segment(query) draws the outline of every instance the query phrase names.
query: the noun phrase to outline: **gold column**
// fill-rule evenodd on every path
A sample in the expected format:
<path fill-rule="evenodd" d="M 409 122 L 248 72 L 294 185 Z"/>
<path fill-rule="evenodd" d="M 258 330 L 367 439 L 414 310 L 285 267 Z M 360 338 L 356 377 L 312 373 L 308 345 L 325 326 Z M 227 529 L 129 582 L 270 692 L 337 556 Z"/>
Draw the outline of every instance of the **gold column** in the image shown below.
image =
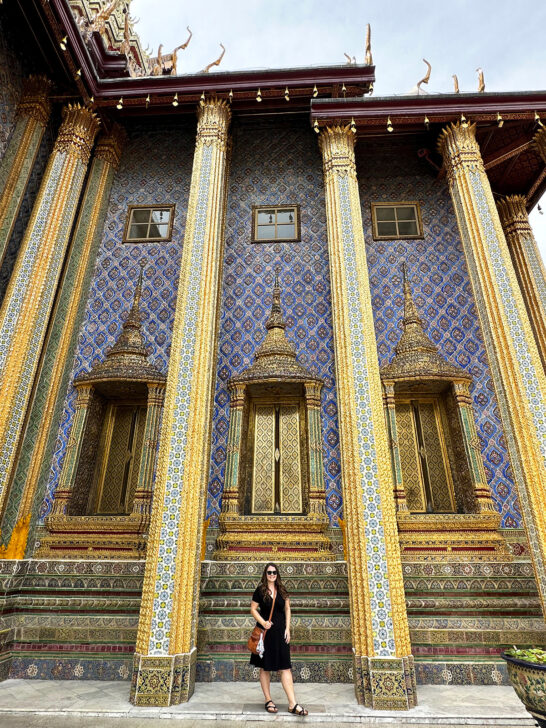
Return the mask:
<path fill-rule="evenodd" d="M 495 203 L 475 136 L 476 126 L 457 123 L 445 127 L 439 138 L 439 148 L 443 156 L 468 268 L 509 451 L 512 469 L 517 488 L 543 607 L 546 614 L 546 465 L 546 380 L 536 343 L 510 256 Z"/>
<path fill-rule="evenodd" d="M 239 495 L 238 480 L 242 441 L 243 412 L 245 400 L 245 386 L 240 384 L 228 384 L 230 396 L 230 413 L 226 459 L 224 488 L 222 495 L 222 505 L 220 519 L 225 515 L 229 516 L 238 514 Z"/>
<path fill-rule="evenodd" d="M 392 468 L 394 479 L 394 495 L 396 511 L 408 511 L 405 489 L 402 476 L 402 467 L 401 463 L 396 420 L 396 413 L 394 387 L 394 382 L 383 382 L 384 392 L 384 398 L 388 431 L 391 445 Z"/>
<path fill-rule="evenodd" d="M 324 472 L 322 446 L 321 417 L 321 398 L 322 382 L 316 381 L 309 381 L 304 384 L 307 406 L 309 449 L 309 470 L 310 474 L 309 493 L 309 512 L 326 518 L 326 495 L 324 483 Z"/>
<path fill-rule="evenodd" d="M 25 191 L 44 133 L 51 111 L 51 105 L 48 97 L 52 82 L 43 76 L 30 76 L 23 85 L 22 95 L 17 108 L 17 118 L 15 127 L 4 156 L 0 164 L 0 267 L 1 267 Z"/>
<path fill-rule="evenodd" d="M 226 158 L 230 109 L 224 101 L 214 99 L 204 103 L 198 112 L 198 127 L 178 290 L 161 434 L 141 609 L 130 700 L 138 705 L 169 705 L 187 701 L 193 693 L 196 662 L 196 642 L 200 573 L 200 557 L 209 465 L 220 278 L 223 255 L 223 220 L 225 213 Z"/>
<path fill-rule="evenodd" d="M 410 643 L 393 495 L 393 484 L 374 328 L 354 153 L 354 137 L 349 127 L 331 126 L 321 131 L 319 142 L 323 156 L 335 349 L 336 383 L 338 394 L 344 511 L 345 516 L 356 695 L 359 702 L 376 709 L 408 709 L 416 704 L 415 675 Z"/>
<path fill-rule="evenodd" d="M 150 521 L 154 470 L 155 466 L 159 431 L 159 426 L 165 391 L 165 383 L 148 383 L 147 396 L 147 405 L 143 447 L 141 453 L 138 472 L 138 480 L 132 507 L 132 516 L 141 518 L 142 530 L 146 530 Z"/>
<path fill-rule="evenodd" d="M 88 109 L 70 105 L 65 109 L 64 118 L 51 156 L 49 160 L 0 312 L 0 428 L 0 511 L 2 511 L 35 375 L 54 300 L 58 282 L 92 147 L 99 123 L 95 115 Z"/>
<path fill-rule="evenodd" d="M 47 343 L 27 424 L 11 487 L 2 525 L 3 534 L 8 535 L 16 517 L 18 521 L 37 509 L 44 494 L 70 373 L 77 336 L 84 312 L 96 256 L 102 235 L 115 170 L 119 164 L 125 135 L 121 127 L 115 124 L 109 134 L 98 139 L 83 197 L 83 201 L 70 245 L 68 262 L 60 288 L 60 294 L 51 318 Z"/>
<path fill-rule="evenodd" d="M 525 198 L 520 195 L 514 195 L 497 202 L 497 207 L 516 274 L 543 365 L 546 370 L 546 272 L 528 217 Z"/>
<path fill-rule="evenodd" d="M 84 434 L 89 416 L 89 410 L 94 394 L 92 385 L 83 385 L 78 387 L 74 418 L 66 450 L 65 459 L 57 488 L 55 494 L 51 516 L 62 516 L 67 515 L 67 511 L 71 498 L 84 439 Z"/>
<path fill-rule="evenodd" d="M 472 406 L 472 397 L 470 391 L 471 382 L 467 380 L 458 380 L 453 382 L 453 393 L 457 408 L 458 415 L 472 484 L 475 503 L 475 512 L 483 514 L 495 514 L 497 522 L 496 527 L 500 526 L 500 516 L 492 499 L 491 491 L 487 482 Z"/>

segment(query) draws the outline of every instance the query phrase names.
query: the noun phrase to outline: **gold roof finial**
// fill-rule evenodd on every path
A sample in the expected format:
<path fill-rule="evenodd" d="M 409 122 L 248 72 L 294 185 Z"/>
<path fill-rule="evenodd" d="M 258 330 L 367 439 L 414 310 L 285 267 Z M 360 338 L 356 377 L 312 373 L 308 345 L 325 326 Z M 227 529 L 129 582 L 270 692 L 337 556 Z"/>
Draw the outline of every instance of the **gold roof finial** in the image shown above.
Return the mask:
<path fill-rule="evenodd" d="M 458 378 L 471 379 L 470 375 L 462 369 L 451 364 L 440 355 L 437 348 L 424 331 L 423 324 L 414 301 L 408 277 L 407 266 L 405 261 L 402 265 L 402 271 L 404 302 L 404 312 L 402 322 L 402 334 L 395 349 L 395 355 L 390 363 L 381 368 L 381 377 L 386 380 L 399 380 L 421 378 L 431 378 L 448 379 Z"/>
<path fill-rule="evenodd" d="M 366 26 L 366 30 L 365 53 L 365 65 L 373 65 L 373 60 L 371 48 L 371 27 L 369 23 Z"/>
<path fill-rule="evenodd" d="M 460 93 L 459 86 L 459 84 L 457 75 L 452 75 L 452 76 L 454 83 L 454 93 Z"/>
<path fill-rule="evenodd" d="M 482 94 L 485 90 L 485 86 L 484 75 L 483 70 L 479 67 L 475 70 L 478 74 L 478 92 Z"/>
<path fill-rule="evenodd" d="M 255 360 L 253 364 L 239 375 L 234 377 L 230 382 L 273 381 L 321 381 L 318 377 L 304 367 L 298 362 L 294 345 L 288 339 L 285 332 L 286 324 L 283 317 L 281 302 L 281 290 L 279 278 L 279 269 L 275 271 L 271 310 L 265 325 L 267 332 L 265 337 L 255 354 Z"/>
<path fill-rule="evenodd" d="M 122 329 L 113 346 L 107 351 L 105 359 L 94 366 L 90 372 L 80 375 L 74 380 L 75 385 L 86 383 L 104 383 L 118 381 L 149 381 L 160 382 L 165 381 L 165 377 L 154 365 L 150 364 L 141 327 L 140 303 L 142 294 L 143 274 L 147 259 L 142 259 L 139 264 L 140 270 L 130 310 L 122 325 Z"/>
<path fill-rule="evenodd" d="M 430 77 L 431 73 L 431 65 L 426 59 L 422 59 L 427 66 L 428 67 L 426 75 L 416 84 L 417 89 L 418 96 L 420 92 L 420 88 L 422 84 L 428 84 L 429 82 Z"/>
<path fill-rule="evenodd" d="M 222 51 L 219 57 L 214 61 L 208 64 L 201 72 L 202 73 L 208 73 L 213 66 L 219 66 L 225 54 L 226 50 L 222 43 L 219 44 L 222 49 Z"/>

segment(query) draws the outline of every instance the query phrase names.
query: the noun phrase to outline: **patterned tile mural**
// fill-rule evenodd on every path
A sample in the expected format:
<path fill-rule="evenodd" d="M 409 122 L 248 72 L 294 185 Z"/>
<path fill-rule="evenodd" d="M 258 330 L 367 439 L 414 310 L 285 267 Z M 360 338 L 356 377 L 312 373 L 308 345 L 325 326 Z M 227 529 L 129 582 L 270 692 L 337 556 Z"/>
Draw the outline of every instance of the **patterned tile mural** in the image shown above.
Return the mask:
<path fill-rule="evenodd" d="M 228 192 L 225 252 L 207 514 L 213 526 L 217 525 L 223 487 L 229 417 L 228 379 L 251 364 L 255 351 L 264 336 L 275 270 L 279 268 L 288 338 L 294 343 L 301 362 L 324 379 L 322 418 L 327 511 L 333 525 L 342 514 L 339 443 L 322 166 L 316 142 L 305 124 L 289 123 L 281 127 L 262 122 L 260 126 L 237 123 L 233 130 L 233 154 Z M 410 154 L 360 144 L 356 150 L 376 332 L 381 365 L 391 359 L 398 339 L 402 311 L 401 262 L 406 259 L 418 307 L 426 321 L 427 332 L 450 361 L 469 370 L 474 378 L 473 396 L 486 473 L 505 527 L 519 527 L 521 518 L 511 476 L 500 420 L 448 189 Z M 154 363 L 164 372 L 167 366 L 194 143 L 194 128 L 173 125 L 157 127 L 141 125 L 130 130 L 130 139 L 114 183 L 105 229 L 74 364 L 73 376 L 90 369 L 114 342 L 132 298 L 140 257 L 148 258 L 142 307 L 144 331 Z M 425 240 L 372 241 L 370 201 L 420 200 L 425 231 Z M 171 244 L 121 245 L 127 203 L 173 203 L 177 204 Z M 274 204 L 301 204 L 302 238 L 301 243 L 251 244 L 251 205 Z M 50 510 L 53 493 L 57 485 L 74 409 L 74 391 L 68 392 L 47 492 L 40 514 L 42 519 Z"/>
<path fill-rule="evenodd" d="M 341 513 L 340 461 L 335 383 L 328 260 L 322 165 L 315 138 L 305 122 L 277 126 L 239 126 L 235 128 L 231 174 L 228 192 L 224 273 L 221 311 L 217 385 L 215 393 L 208 508 L 211 525 L 216 525 L 221 505 L 229 419 L 229 401 L 227 381 L 252 363 L 255 351 L 264 337 L 266 320 L 269 313 L 275 269 L 279 268 L 282 291 L 282 304 L 287 324 L 286 335 L 294 343 L 300 362 L 325 380 L 322 397 L 322 420 L 325 478 L 328 513 L 333 524 Z M 298 243 L 256 244 L 250 243 L 252 205 L 300 204 L 302 241 Z"/>
<path fill-rule="evenodd" d="M 521 516 L 512 477 L 500 418 L 457 225 L 447 185 L 443 180 L 438 181 L 426 162 L 419 161 L 415 149 L 399 148 L 391 140 L 388 147 L 361 143 L 357 147 L 357 165 L 375 324 L 380 365 L 390 362 L 399 338 L 403 305 L 401 263 L 406 260 L 416 303 L 423 319 L 427 333 L 448 360 L 470 372 L 474 378 L 473 395 L 475 416 L 487 478 L 496 504 L 502 515 L 502 526 L 508 528 L 521 527 Z M 424 239 L 410 240 L 373 241 L 370 202 L 398 202 L 419 200 L 423 219 Z"/>
<path fill-rule="evenodd" d="M 104 358 L 106 351 L 115 342 L 132 301 L 141 259 L 146 258 L 141 309 L 143 331 L 150 353 L 150 360 L 164 373 L 167 369 L 172 327 L 195 140 L 195 123 L 174 122 L 160 125 L 156 123 L 142 124 L 127 129 L 129 136 L 120 167 L 115 176 L 101 244 L 86 310 L 80 333 L 71 380 L 83 371 L 89 371 L 93 365 Z M 171 242 L 158 244 L 122 244 L 128 204 L 176 204 Z M 41 520 L 50 512 L 53 494 L 58 483 L 74 413 L 75 391 L 70 387 L 65 404 L 45 499 L 40 510 Z"/>

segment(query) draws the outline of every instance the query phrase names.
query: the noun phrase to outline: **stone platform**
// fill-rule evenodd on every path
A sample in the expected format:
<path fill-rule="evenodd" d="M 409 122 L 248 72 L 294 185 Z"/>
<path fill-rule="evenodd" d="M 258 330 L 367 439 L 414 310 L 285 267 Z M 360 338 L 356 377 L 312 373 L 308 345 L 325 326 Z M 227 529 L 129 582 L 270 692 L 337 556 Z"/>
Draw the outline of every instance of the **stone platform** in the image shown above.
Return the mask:
<path fill-rule="evenodd" d="M 297 698 L 311 713 L 304 721 L 287 713 L 286 699 L 280 685 L 273 686 L 272 694 L 280 711 L 276 716 L 265 714 L 260 687 L 257 683 L 198 684 L 194 695 L 188 703 L 167 708 L 149 708 L 135 707 L 128 702 L 128 685 L 118 682 L 32 681 L 8 680 L 0 685 L 0 725 L 10 726 L 9 717 L 24 716 L 28 719 L 27 727 L 32 716 L 43 716 L 44 726 L 59 725 L 58 720 L 69 715 L 74 722 L 63 725 L 81 725 L 80 720 L 86 717 L 93 720 L 93 726 L 109 726 L 111 720 L 119 719 L 119 725 L 130 727 L 133 720 L 139 728 L 153 724 L 152 719 L 176 719 L 178 725 L 195 725 L 194 721 L 204 721 L 204 726 L 216 722 L 224 728 L 233 721 L 235 725 L 255 725 L 264 722 L 288 722 L 295 725 L 340 724 L 357 724 L 363 726 L 410 726 L 414 727 L 445 726 L 456 728 L 464 726 L 501 726 L 511 728 L 533 726 L 534 722 L 518 700 L 512 688 L 493 686 L 421 686 L 418 691 L 419 706 L 407 712 L 373 711 L 356 704 L 352 686 L 308 683 L 297 687 Z"/>
<path fill-rule="evenodd" d="M 131 673 L 144 568 L 143 561 L 53 560 L 0 561 L 0 678 L 94 680 L 128 680 Z M 505 665 L 498 657 L 500 649 L 513 645 L 546 645 L 546 635 L 531 565 L 525 553 L 509 561 L 405 561 L 403 567 L 409 620 L 418 684 L 455 685 L 507 685 Z M 345 562 L 339 560 L 320 563 L 284 562 L 282 574 L 291 595 L 294 616 L 292 650 L 295 680 L 299 683 L 352 683 L 352 666 L 348 586 Z M 207 559 L 202 566 L 197 678 L 201 682 L 255 681 L 257 675 L 249 665 L 245 643 L 253 624 L 249 611 L 249 599 L 260 577 L 262 565 L 249 562 L 215 562 Z"/>

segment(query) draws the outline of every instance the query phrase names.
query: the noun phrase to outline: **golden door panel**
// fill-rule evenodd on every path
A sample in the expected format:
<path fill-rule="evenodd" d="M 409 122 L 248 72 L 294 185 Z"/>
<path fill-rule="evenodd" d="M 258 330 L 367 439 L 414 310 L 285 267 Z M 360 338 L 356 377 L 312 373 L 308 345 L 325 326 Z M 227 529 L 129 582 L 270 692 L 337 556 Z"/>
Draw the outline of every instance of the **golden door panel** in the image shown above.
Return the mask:
<path fill-rule="evenodd" d="M 413 397 L 409 399 L 398 398 L 396 404 L 396 421 L 403 482 L 408 510 L 412 512 L 427 512 L 427 501 L 432 508 L 432 512 L 455 512 L 453 486 L 442 423 L 446 421 L 441 415 L 441 401 L 436 398 Z M 425 474 L 425 469 L 428 476 L 428 498 Z"/>
<path fill-rule="evenodd" d="M 137 485 L 139 459 L 143 438 L 146 408 L 141 406 L 129 405 L 111 405 L 108 410 L 103 431 L 99 453 L 98 492 L 96 514 L 116 514 L 127 513 Z"/>
<path fill-rule="evenodd" d="M 426 511 L 426 501 L 420 464 L 413 411 L 410 403 L 396 403 L 396 424 L 403 483 L 406 497 L 407 506 L 410 511 L 421 512 Z"/>
<path fill-rule="evenodd" d="M 419 402 L 419 416 L 420 416 L 431 490 L 432 499 L 434 512 L 454 512 L 453 492 L 446 449 L 442 431 L 438 400 L 433 402 Z"/>
<path fill-rule="evenodd" d="M 298 405 L 284 405 L 280 407 L 279 420 L 280 466 L 280 508 L 282 513 L 299 513 L 303 510 L 302 501 L 302 489 L 299 421 L 300 413 Z"/>
<path fill-rule="evenodd" d="M 255 410 L 254 449 L 254 456 L 252 486 L 252 513 L 273 513 L 275 505 L 275 407 L 271 405 L 256 405 Z"/>

